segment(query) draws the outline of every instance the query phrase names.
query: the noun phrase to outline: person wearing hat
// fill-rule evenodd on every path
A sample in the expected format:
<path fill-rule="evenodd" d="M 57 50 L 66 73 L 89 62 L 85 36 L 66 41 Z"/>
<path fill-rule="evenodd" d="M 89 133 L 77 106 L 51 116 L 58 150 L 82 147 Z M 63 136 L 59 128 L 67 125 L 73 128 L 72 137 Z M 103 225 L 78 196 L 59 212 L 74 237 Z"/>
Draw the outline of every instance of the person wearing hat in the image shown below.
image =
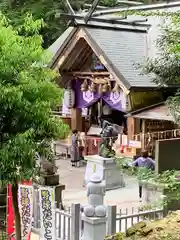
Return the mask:
<path fill-rule="evenodd" d="M 146 150 L 142 150 L 141 152 L 141 156 L 139 157 L 134 161 L 133 160 L 132 166 L 139 168 L 139 170 L 141 169 L 145 169 L 153 171 L 155 170 L 155 161 L 150 158 L 148 154 L 148 151 Z M 141 202 L 142 200 L 142 184 L 139 180 L 139 198 Z"/>

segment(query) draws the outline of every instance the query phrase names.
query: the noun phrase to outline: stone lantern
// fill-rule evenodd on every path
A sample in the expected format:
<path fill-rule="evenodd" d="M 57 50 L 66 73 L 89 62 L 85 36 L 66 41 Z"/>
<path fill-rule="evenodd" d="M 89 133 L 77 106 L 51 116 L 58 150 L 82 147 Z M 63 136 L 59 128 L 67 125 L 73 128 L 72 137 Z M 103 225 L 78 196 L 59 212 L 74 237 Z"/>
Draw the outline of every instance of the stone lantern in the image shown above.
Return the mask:
<path fill-rule="evenodd" d="M 59 173 L 57 172 L 57 168 L 55 164 L 55 160 L 53 158 L 52 162 L 49 161 L 43 157 L 39 156 L 39 160 L 40 174 L 36 181 L 36 184 L 43 186 L 50 186 L 54 187 L 55 191 L 55 199 L 57 208 L 59 208 L 63 209 L 62 198 L 62 192 L 65 188 L 65 185 L 59 183 Z M 38 186 L 37 187 L 38 189 Z"/>

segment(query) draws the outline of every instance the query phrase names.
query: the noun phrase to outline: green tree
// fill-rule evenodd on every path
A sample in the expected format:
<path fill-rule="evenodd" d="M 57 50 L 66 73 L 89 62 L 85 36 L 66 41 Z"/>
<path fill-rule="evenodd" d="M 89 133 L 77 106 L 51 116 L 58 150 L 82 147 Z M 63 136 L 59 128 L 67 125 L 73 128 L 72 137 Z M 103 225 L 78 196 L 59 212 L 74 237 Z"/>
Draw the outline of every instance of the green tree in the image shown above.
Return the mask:
<path fill-rule="evenodd" d="M 50 55 L 42 49 L 42 37 L 38 34 L 38 30 L 43 26 L 42 20 L 33 21 L 31 16 L 26 18 L 24 24 L 15 31 L 6 18 L 1 13 L 0 18 L 0 88 L 1 92 L 0 97 L 0 161 L 0 177 L 2 184 L 6 185 L 11 182 L 12 186 L 13 204 L 15 213 L 16 231 L 16 239 L 21 240 L 21 231 L 20 216 L 18 206 L 17 197 L 18 183 L 25 180 L 29 180 L 37 174 L 36 159 L 36 153 L 39 152 L 45 155 L 49 160 L 51 159 L 50 148 L 43 148 L 43 141 L 50 141 L 54 138 L 58 137 L 65 132 L 67 128 L 62 121 L 53 116 L 51 108 L 60 103 L 63 92 L 58 87 L 55 82 L 57 76 L 56 73 L 45 66 Z"/>
<path fill-rule="evenodd" d="M 171 85 L 175 85 L 180 86 L 180 16 L 178 12 L 176 13 L 154 13 L 159 16 L 166 17 L 166 24 L 162 28 L 161 33 L 157 41 L 158 54 L 152 60 L 150 57 L 142 67 L 145 74 L 151 74 L 153 77 L 153 81 L 160 86 Z M 180 90 L 177 90 L 177 92 L 173 97 L 168 98 L 167 102 L 169 106 L 172 115 L 173 115 L 175 123 L 180 124 Z"/>

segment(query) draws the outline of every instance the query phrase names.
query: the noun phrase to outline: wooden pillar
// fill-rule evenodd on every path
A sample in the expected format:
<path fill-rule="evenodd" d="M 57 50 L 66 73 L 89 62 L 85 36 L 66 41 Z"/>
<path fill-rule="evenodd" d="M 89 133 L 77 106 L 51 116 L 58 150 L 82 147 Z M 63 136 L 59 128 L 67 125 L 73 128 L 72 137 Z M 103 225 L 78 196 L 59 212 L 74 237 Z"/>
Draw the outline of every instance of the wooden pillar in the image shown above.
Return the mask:
<path fill-rule="evenodd" d="M 131 117 L 128 117 L 127 123 L 128 133 L 128 143 L 130 140 L 134 140 L 133 137 L 135 133 L 135 118 Z"/>
<path fill-rule="evenodd" d="M 72 108 L 71 111 L 71 129 L 74 130 L 82 131 L 82 114 L 81 109 L 77 108 Z"/>
<path fill-rule="evenodd" d="M 135 120 L 135 134 L 137 134 L 137 135 L 141 133 L 140 124 L 140 122 L 141 120 L 137 118 Z"/>
<path fill-rule="evenodd" d="M 142 139 L 141 140 L 142 144 L 142 148 L 143 150 L 146 146 L 145 145 L 145 141 L 146 127 L 146 121 L 144 118 L 142 121 Z"/>

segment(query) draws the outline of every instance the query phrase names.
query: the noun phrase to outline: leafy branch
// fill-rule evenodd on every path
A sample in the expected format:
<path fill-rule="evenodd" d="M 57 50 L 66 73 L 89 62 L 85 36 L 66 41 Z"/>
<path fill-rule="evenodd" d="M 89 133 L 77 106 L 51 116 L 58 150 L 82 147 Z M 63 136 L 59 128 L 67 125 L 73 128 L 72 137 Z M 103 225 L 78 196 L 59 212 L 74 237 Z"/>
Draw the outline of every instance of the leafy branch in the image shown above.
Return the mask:
<path fill-rule="evenodd" d="M 132 160 L 128 160 L 125 158 L 117 158 L 116 160 L 119 168 L 122 170 L 125 170 L 126 173 L 128 169 L 128 173 L 134 175 L 136 178 L 138 182 L 142 182 L 143 183 L 152 185 L 158 189 L 165 189 L 168 194 L 168 199 L 164 200 L 164 204 L 170 203 L 171 202 L 175 200 L 179 200 L 180 198 L 180 171 L 171 170 L 164 171 L 163 173 L 159 174 L 146 168 L 137 168 L 132 166 Z"/>

